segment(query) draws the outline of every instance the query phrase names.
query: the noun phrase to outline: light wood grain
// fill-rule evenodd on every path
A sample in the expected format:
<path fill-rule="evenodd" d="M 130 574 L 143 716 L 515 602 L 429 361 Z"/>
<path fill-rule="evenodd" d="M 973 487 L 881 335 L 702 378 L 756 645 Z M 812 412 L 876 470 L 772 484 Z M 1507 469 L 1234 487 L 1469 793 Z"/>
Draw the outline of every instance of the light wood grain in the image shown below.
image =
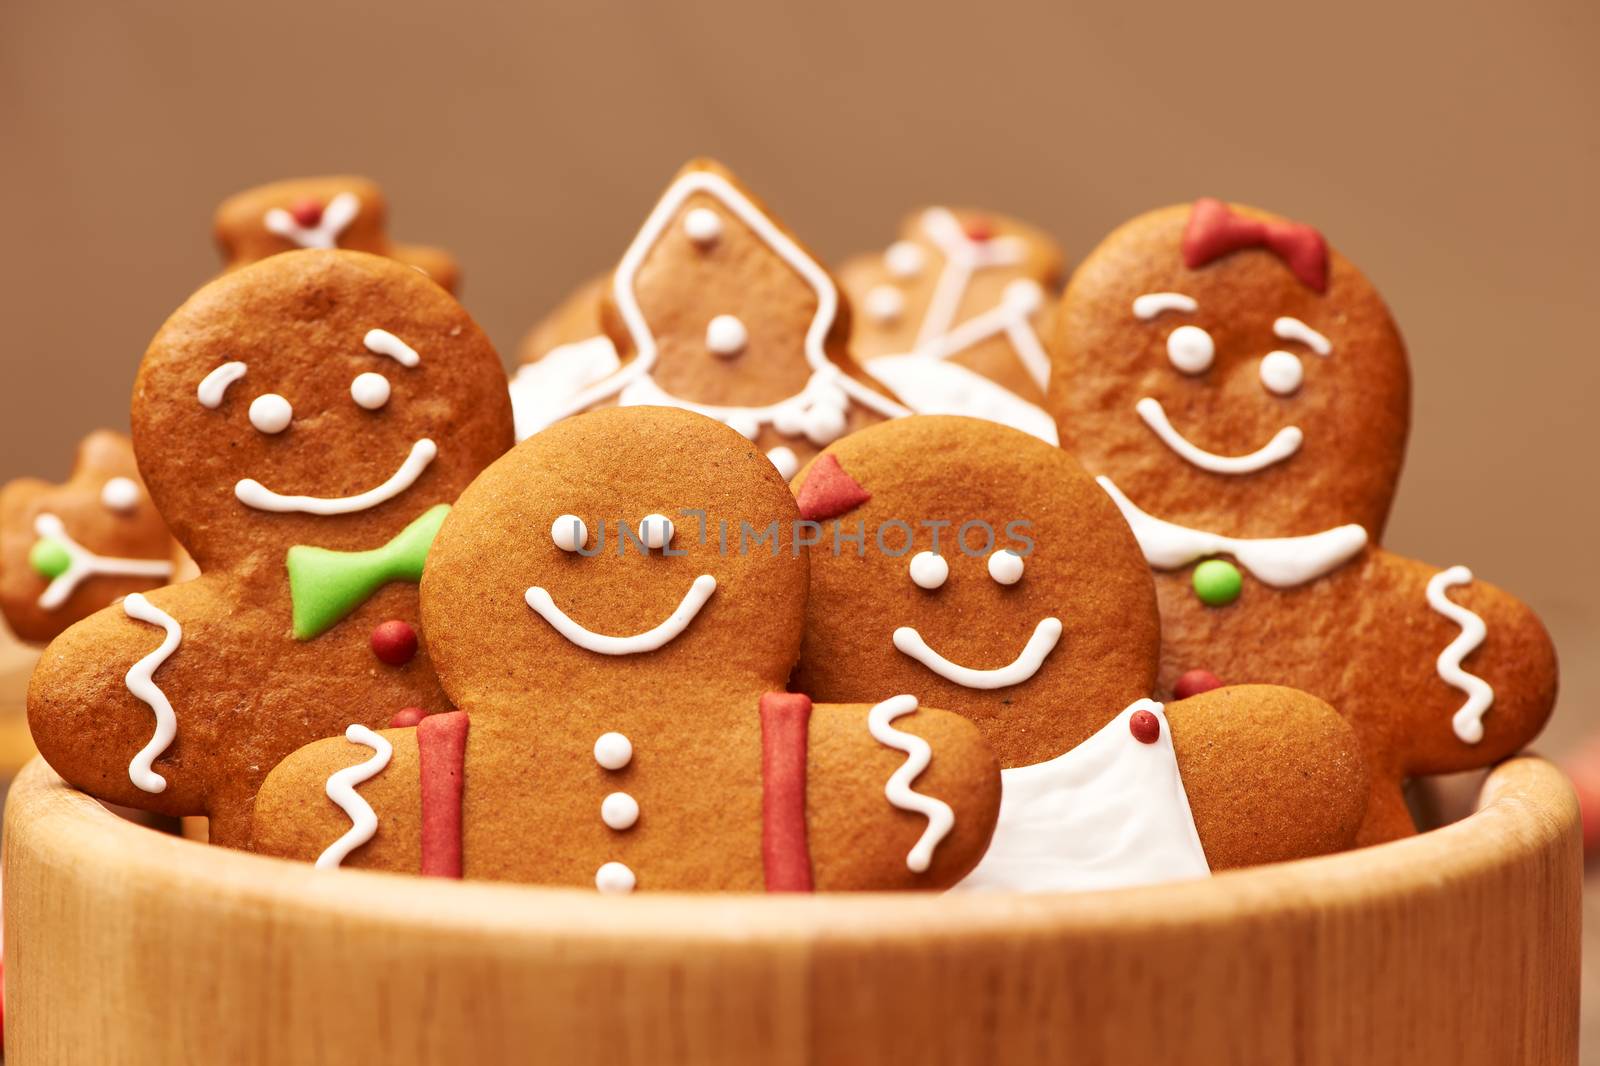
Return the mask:
<path fill-rule="evenodd" d="M 1581 876 L 1576 803 L 1567 782 L 1545 762 L 1525 756 L 1491 774 L 1477 814 L 1423 836 L 1355 853 L 1222 875 L 1206 882 L 1110 893 L 1046 897 L 598 897 L 589 893 L 417 879 L 352 871 L 333 873 L 203 846 L 122 822 L 33 762 L 17 780 L 5 815 L 6 1031 L 8 1063 L 262 1064 L 591 1062 L 608 1064 L 805 1063 L 1351 1064 L 1559 1064 L 1576 1062 Z"/>

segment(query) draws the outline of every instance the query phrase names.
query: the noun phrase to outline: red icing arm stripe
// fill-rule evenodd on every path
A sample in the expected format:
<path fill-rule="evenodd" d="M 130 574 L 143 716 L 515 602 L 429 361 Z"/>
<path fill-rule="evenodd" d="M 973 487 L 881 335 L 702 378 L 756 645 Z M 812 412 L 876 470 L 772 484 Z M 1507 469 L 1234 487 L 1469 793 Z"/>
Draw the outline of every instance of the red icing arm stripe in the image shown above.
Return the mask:
<path fill-rule="evenodd" d="M 420 767 L 421 811 L 421 873 L 426 876 L 457 878 L 462 877 L 462 795 L 464 780 L 464 754 L 469 722 L 466 712 L 457 711 L 430 715 L 421 719 L 416 728 Z"/>
<path fill-rule="evenodd" d="M 813 879 L 806 833 L 806 769 L 809 720 L 813 704 L 805 695 L 773 692 L 762 695 L 759 706 L 761 724 L 763 801 L 762 853 L 766 890 L 770 892 L 813 892 Z"/>
<path fill-rule="evenodd" d="M 821 521 L 841 515 L 869 500 L 872 495 L 840 465 L 836 455 L 825 453 L 818 457 L 811 467 L 797 494 L 797 504 L 802 518 L 813 521 Z"/>

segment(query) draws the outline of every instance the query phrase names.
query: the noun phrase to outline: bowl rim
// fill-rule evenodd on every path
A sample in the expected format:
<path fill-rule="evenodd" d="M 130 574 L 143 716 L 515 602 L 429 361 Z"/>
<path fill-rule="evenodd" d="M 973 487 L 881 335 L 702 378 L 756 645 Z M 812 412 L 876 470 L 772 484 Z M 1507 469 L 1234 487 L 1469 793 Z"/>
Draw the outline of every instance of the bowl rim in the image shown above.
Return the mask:
<path fill-rule="evenodd" d="M 1559 769 L 1536 755 L 1521 755 L 1496 766 L 1486 778 L 1473 814 L 1413 837 L 1339 854 L 1224 872 L 1192 882 L 1067 894 L 977 894 L 867 893 L 803 895 L 648 893 L 612 898 L 584 889 L 436 879 L 366 870 L 320 871 L 305 863 L 217 848 L 129 822 L 68 785 L 36 756 L 13 783 L 5 811 L 5 879 L 18 861 L 71 870 L 73 879 L 183 892 L 197 907 L 208 897 L 235 906 L 270 909 L 283 922 L 295 917 L 385 923 L 466 938 L 493 937 L 496 941 L 626 939 L 642 943 L 830 941 L 928 943 L 1033 933 L 1103 935 L 1109 926 L 1132 932 L 1238 922 L 1242 910 L 1263 918 L 1313 910 L 1361 908 L 1377 900 L 1442 893 L 1448 887 L 1530 860 L 1577 838 L 1578 808 L 1573 788 Z"/>

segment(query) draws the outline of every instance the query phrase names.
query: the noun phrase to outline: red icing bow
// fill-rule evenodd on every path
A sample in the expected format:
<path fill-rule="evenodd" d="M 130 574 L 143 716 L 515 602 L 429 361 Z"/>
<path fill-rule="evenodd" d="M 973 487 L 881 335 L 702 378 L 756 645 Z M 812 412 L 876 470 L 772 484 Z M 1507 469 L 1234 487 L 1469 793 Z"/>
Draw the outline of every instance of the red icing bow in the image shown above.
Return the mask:
<path fill-rule="evenodd" d="M 1327 251 L 1325 239 L 1314 227 L 1303 223 L 1268 221 L 1238 216 L 1221 200 L 1207 197 L 1195 201 L 1181 244 L 1184 265 L 1192 270 L 1238 250 L 1255 247 L 1265 247 L 1280 258 L 1303 284 L 1319 293 L 1325 293 L 1327 281 Z"/>

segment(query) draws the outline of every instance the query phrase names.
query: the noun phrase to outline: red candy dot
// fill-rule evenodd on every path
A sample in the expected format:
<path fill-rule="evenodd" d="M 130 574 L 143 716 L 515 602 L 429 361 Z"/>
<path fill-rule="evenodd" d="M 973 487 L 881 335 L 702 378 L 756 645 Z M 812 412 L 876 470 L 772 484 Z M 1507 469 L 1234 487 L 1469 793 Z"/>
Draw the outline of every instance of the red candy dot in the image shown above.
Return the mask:
<path fill-rule="evenodd" d="M 1136 740 L 1142 743 L 1149 744 L 1155 743 L 1160 735 L 1160 720 L 1149 710 L 1142 709 L 1134 712 L 1130 717 L 1129 724 L 1130 731 Z"/>
<path fill-rule="evenodd" d="M 297 202 L 288 209 L 290 215 L 299 226 L 306 228 L 314 227 L 320 223 L 324 207 L 320 201 L 308 198 Z"/>
<path fill-rule="evenodd" d="M 390 728 L 407 728 L 416 726 L 427 714 L 421 707 L 406 707 L 395 713 L 389 724 Z"/>
<path fill-rule="evenodd" d="M 1173 697 L 1178 700 L 1186 699 L 1223 686 L 1223 682 L 1216 675 L 1203 669 L 1192 669 L 1181 675 L 1173 684 Z"/>
<path fill-rule="evenodd" d="M 370 645 L 375 656 L 381 661 L 392 666 L 403 666 L 414 658 L 418 649 L 418 639 L 414 628 L 405 621 L 396 619 L 384 622 L 375 628 L 371 634 Z"/>
<path fill-rule="evenodd" d="M 977 242 L 985 242 L 992 239 L 995 235 L 993 224 L 986 218 L 978 217 L 967 220 L 963 227 L 965 233 L 969 240 Z"/>

